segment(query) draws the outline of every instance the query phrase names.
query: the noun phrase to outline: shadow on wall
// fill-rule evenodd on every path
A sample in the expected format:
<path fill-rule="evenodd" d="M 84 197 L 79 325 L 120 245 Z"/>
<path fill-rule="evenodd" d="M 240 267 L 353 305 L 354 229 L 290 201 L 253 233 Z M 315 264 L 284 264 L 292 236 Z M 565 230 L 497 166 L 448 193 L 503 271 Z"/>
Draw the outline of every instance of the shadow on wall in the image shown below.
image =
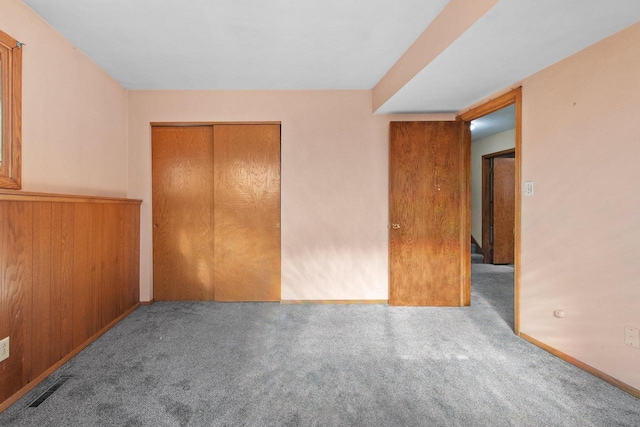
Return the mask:
<path fill-rule="evenodd" d="M 361 198 L 344 200 L 345 194 L 338 189 L 334 189 L 331 196 L 335 203 L 327 203 L 327 197 L 322 199 L 322 203 L 309 192 L 306 198 L 299 202 L 304 208 L 292 209 L 283 203 L 283 223 L 288 225 L 282 231 L 282 300 L 311 299 L 348 299 L 388 299 L 388 237 L 386 204 L 379 204 L 380 209 L 373 212 L 367 207 L 373 206 L 370 195 L 362 194 Z M 296 216 L 288 213 L 303 210 L 307 215 Z M 374 221 L 381 226 L 374 229 L 368 224 Z M 331 218 L 341 218 L 340 222 L 332 221 Z M 340 207 L 351 206 L 347 212 Z M 287 239 L 288 234 L 296 237 Z M 292 241 L 296 246 L 287 244 Z"/>

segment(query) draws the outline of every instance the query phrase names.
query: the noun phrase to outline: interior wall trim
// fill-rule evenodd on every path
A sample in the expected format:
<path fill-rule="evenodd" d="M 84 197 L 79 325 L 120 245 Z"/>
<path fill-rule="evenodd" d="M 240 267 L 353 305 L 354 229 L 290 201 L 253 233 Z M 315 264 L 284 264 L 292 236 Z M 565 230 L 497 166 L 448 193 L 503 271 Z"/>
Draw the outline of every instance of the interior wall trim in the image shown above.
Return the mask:
<path fill-rule="evenodd" d="M 324 304 L 388 304 L 388 300 L 376 299 L 370 299 L 361 300 L 356 300 L 281 300 L 279 304 L 307 304 L 311 305 L 315 304 L 319 305 Z"/>
<path fill-rule="evenodd" d="M 27 192 L 15 190 L 0 190 L 0 200 L 7 201 L 19 201 L 42 202 L 71 203 L 106 203 L 129 204 L 140 205 L 143 201 L 140 199 L 133 199 L 112 197 L 92 196 L 80 195 L 58 194 L 31 192 Z"/>
<path fill-rule="evenodd" d="M 50 375 L 89 345 L 138 308 L 140 304 L 136 304 L 108 324 L 89 338 L 83 343 L 46 370 L 23 387 L 6 400 L 0 404 L 0 413 L 2 412 L 25 395 Z"/>
<path fill-rule="evenodd" d="M 515 158 L 516 169 L 515 172 L 515 200 L 514 265 L 515 269 L 514 280 L 514 333 L 519 336 L 520 326 L 520 291 L 521 249 L 521 212 L 522 196 L 521 192 L 522 184 L 522 87 L 518 87 L 507 92 L 465 111 L 464 109 L 457 115 L 456 119 L 468 122 L 501 109 L 511 104 L 515 104 Z"/>
<path fill-rule="evenodd" d="M 524 333 L 520 333 L 519 336 L 530 343 L 587 372 L 619 388 L 635 397 L 640 398 L 640 389 L 635 388 L 589 365 L 569 355 L 546 344 Z"/>
<path fill-rule="evenodd" d="M 482 159 L 500 157 L 509 154 L 515 154 L 515 148 L 512 148 L 508 149 L 492 153 L 486 154 L 482 156 Z"/>
<path fill-rule="evenodd" d="M 202 121 L 200 122 L 197 121 L 193 122 L 152 122 L 149 124 L 153 127 L 179 127 L 202 126 L 227 125 L 282 125 L 281 121 L 224 121 L 220 122 L 208 121 Z"/>
<path fill-rule="evenodd" d="M 512 104 L 516 103 L 518 97 L 521 96 L 521 87 L 517 87 L 507 92 L 495 97 L 490 97 L 487 101 L 480 104 L 463 112 L 458 113 L 457 118 L 458 120 L 467 121 L 471 121 L 477 118 L 487 115 Z"/>

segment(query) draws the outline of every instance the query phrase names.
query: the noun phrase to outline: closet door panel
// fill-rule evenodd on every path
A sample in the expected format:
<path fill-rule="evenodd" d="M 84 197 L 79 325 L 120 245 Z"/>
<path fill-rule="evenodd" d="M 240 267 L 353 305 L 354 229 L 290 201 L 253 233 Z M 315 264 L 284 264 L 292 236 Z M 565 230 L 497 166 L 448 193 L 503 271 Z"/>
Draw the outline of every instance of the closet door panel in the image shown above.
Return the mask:
<path fill-rule="evenodd" d="M 153 253 L 154 299 L 158 301 L 193 300 L 215 300 L 213 269 L 214 256 L 213 245 L 213 196 L 214 192 L 213 155 L 213 126 L 187 126 L 183 127 L 152 127 L 152 159 Z"/>
<path fill-rule="evenodd" d="M 217 301 L 280 301 L 280 261 L 280 125 L 214 125 L 214 235 L 215 241 L 214 272 Z"/>

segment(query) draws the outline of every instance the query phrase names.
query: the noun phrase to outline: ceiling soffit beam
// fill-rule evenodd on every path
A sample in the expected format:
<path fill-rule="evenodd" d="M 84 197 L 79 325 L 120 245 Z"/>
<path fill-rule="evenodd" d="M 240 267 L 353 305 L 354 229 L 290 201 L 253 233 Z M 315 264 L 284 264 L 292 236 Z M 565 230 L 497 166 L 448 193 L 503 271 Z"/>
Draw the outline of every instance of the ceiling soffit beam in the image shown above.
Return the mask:
<path fill-rule="evenodd" d="M 373 89 L 373 112 L 377 110 L 399 90 L 431 62 L 496 4 L 500 0 L 451 0 L 447 5 L 377 84 Z"/>

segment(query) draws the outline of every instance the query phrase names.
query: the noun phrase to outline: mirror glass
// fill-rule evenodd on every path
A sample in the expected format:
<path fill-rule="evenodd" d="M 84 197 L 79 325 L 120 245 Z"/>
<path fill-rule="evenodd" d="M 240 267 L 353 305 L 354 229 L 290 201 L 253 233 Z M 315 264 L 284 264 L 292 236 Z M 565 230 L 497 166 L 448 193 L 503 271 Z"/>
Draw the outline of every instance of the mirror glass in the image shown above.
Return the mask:
<path fill-rule="evenodd" d="M 3 101 L 2 86 L 1 81 L 2 83 L 2 58 L 0 55 L 0 165 L 2 162 L 2 155 L 3 149 L 2 151 L 3 131 L 3 125 L 2 127 L 3 122 L 2 107 Z"/>

